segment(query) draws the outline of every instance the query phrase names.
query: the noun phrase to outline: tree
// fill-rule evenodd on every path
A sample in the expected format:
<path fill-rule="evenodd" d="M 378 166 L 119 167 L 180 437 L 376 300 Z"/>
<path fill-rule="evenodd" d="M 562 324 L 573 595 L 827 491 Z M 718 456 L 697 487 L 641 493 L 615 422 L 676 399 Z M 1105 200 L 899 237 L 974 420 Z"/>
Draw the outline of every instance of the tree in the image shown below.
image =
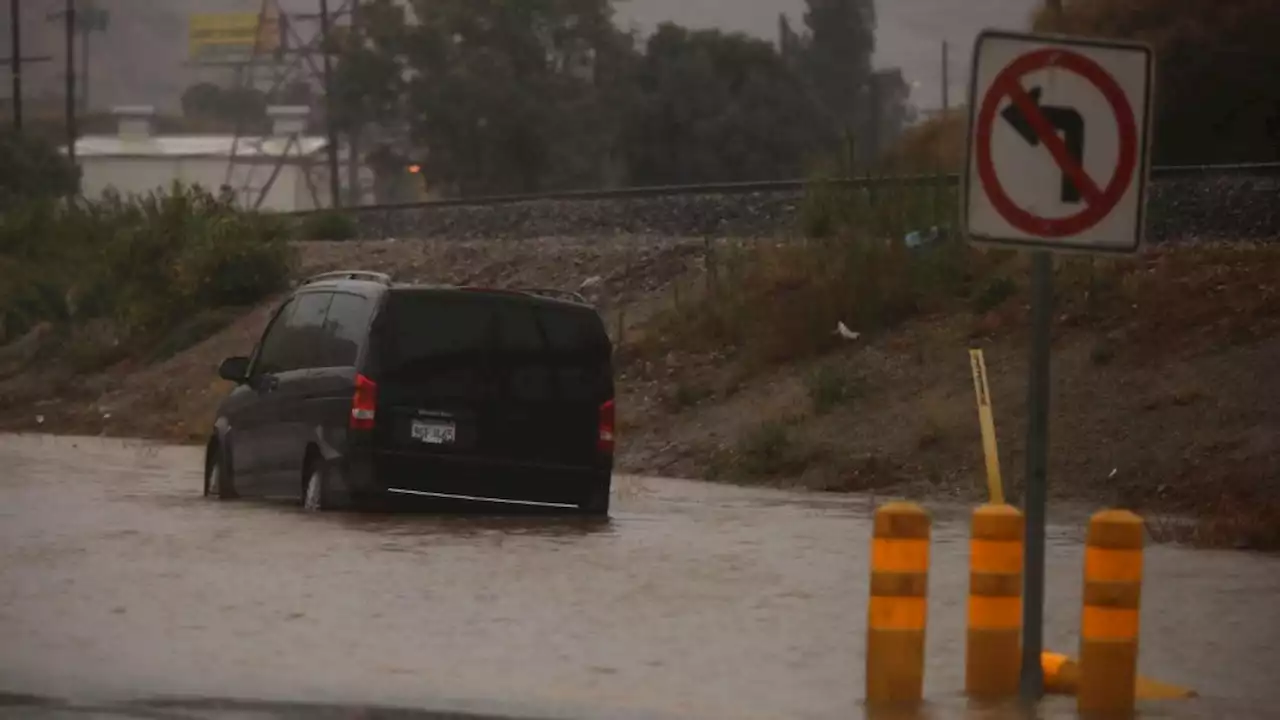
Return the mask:
<path fill-rule="evenodd" d="M 870 107 L 871 95 L 872 57 L 874 52 L 876 19 L 873 0 L 806 0 L 805 24 L 807 31 L 801 39 L 804 72 L 827 112 L 836 133 L 853 132 L 861 138 L 874 137 L 876 109 Z"/>
<path fill-rule="evenodd" d="M 222 97 L 222 89 L 213 83 L 205 82 L 200 82 L 188 87 L 181 95 L 181 104 L 183 115 L 190 118 L 205 117 L 203 118 L 214 117 L 220 113 L 219 105 Z"/>
<path fill-rule="evenodd" d="M 714 31 L 692 31 L 669 24 L 661 26 L 638 51 L 636 39 L 614 27 L 610 0 L 372 0 L 361 5 L 361 23 L 341 42 L 332 90 L 335 116 L 342 130 L 369 127 L 372 144 L 392 146 L 398 155 L 421 167 L 423 178 L 433 189 L 469 195 L 608 185 L 777 178 L 802 175 L 808 154 L 833 145 L 844 129 L 872 133 L 907 116 L 891 81 L 887 113 L 868 112 L 874 21 L 871 0 L 810 0 L 809 32 L 798 34 L 780 19 L 781 51 L 768 42 Z"/>
<path fill-rule="evenodd" d="M 268 99 L 264 93 L 254 88 L 242 87 L 225 88 L 208 82 L 201 82 L 188 87 L 181 96 L 181 103 L 183 114 L 186 118 L 197 120 L 213 121 L 230 126 L 241 123 L 254 128 L 265 124 Z"/>
<path fill-rule="evenodd" d="M 1280 33 L 1280 16 L 1274 0 L 1218 0 L 1214 2 L 1171 2 L 1167 0 L 1131 0 L 1122 3 L 1105 0 L 1074 0 L 1066 4 L 1061 19 L 1046 10 L 1035 19 L 1036 29 L 1061 31 L 1073 34 L 1142 40 L 1151 43 L 1157 55 L 1157 75 L 1154 161 L 1161 164 L 1197 164 L 1280 160 L 1280 83 L 1280 52 L 1275 45 Z"/>
<path fill-rule="evenodd" d="M 538 191 L 548 177 L 557 136 L 568 123 L 581 122 L 580 111 L 592 112 L 598 52 L 615 40 L 610 0 L 413 0 L 406 9 L 387 0 L 378 0 L 362 7 L 362 25 L 339 60 L 335 97 L 342 118 L 400 117 L 407 140 L 418 147 L 423 173 L 431 184 L 450 186 L 463 195 Z"/>
<path fill-rule="evenodd" d="M 637 75 L 640 98 L 637 111 L 630 117 L 625 132 L 631 181 L 638 184 L 688 183 L 769 179 L 801 176 L 806 155 L 817 148 L 826 137 L 817 106 L 801 82 L 770 43 L 740 35 L 711 30 L 695 31 L 665 23 L 649 39 Z"/>

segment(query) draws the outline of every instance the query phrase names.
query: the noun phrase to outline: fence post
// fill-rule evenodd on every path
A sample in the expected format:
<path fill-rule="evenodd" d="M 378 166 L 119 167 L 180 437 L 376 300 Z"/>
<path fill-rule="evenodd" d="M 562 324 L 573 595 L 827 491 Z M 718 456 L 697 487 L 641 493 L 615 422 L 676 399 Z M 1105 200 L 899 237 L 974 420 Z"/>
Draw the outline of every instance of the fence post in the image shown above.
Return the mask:
<path fill-rule="evenodd" d="M 976 509 L 973 515 L 970 548 L 970 577 L 965 665 L 966 673 L 965 688 L 969 696 L 985 699 L 1001 699 L 1017 696 L 1020 676 L 1024 531 L 1024 516 L 1018 509 L 1006 504 L 987 504 Z"/>
<path fill-rule="evenodd" d="M 1084 567 L 1084 584 L 1080 655 L 1080 683 L 1077 695 L 1078 710 L 1082 713 L 1132 713 L 1136 698 L 1139 619 L 1143 565 L 1143 522 L 1136 514 L 1122 510 L 1106 510 L 1093 515 L 1089 526 Z"/>
<path fill-rule="evenodd" d="M 924 660 L 931 520 L 926 511 L 914 503 L 902 502 L 883 505 L 875 514 L 872 547 L 866 659 L 866 700 L 868 704 L 910 704 L 920 702 L 923 694 Z"/>

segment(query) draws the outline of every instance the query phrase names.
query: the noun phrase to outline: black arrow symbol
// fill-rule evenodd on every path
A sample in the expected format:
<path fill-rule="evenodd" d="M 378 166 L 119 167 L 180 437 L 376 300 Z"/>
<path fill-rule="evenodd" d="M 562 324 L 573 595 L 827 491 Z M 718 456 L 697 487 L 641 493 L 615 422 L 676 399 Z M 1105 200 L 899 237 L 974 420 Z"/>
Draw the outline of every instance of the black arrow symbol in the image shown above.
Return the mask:
<path fill-rule="evenodd" d="M 1041 114 L 1055 130 L 1062 133 L 1068 153 L 1078 166 L 1083 167 L 1085 132 L 1083 117 L 1075 109 L 1068 107 L 1042 105 L 1041 100 L 1043 93 L 1042 88 L 1037 86 L 1027 93 Z M 1016 102 L 1010 104 L 1001 114 L 1004 120 L 1032 147 L 1038 146 L 1041 142 L 1030 121 Z M 1065 203 L 1079 203 L 1081 199 L 1081 192 L 1065 171 L 1062 178 L 1061 200 Z"/>

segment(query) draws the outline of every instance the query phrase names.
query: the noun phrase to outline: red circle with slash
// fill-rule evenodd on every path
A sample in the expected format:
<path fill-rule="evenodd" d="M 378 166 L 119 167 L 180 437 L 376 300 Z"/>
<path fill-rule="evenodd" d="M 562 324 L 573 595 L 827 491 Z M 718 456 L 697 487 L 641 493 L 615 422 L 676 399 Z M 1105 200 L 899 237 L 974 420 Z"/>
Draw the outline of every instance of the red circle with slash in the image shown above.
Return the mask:
<path fill-rule="evenodd" d="M 1135 173 L 1138 157 L 1138 134 L 1133 110 L 1124 92 L 1110 74 L 1092 59 L 1064 49 L 1050 48 L 1033 51 L 1018 57 L 999 73 L 988 90 L 976 119 L 975 152 L 980 182 L 997 212 L 1015 228 L 1032 235 L 1049 238 L 1058 238 L 1076 235 L 1097 225 L 1114 209 L 1126 192 Z M 1065 144 L 1041 112 L 1038 105 L 1021 85 L 1021 79 L 1029 73 L 1046 68 L 1061 68 L 1081 76 L 1100 91 L 1111 109 L 1119 130 L 1119 150 L 1116 168 L 1106 188 L 1100 188 L 1068 151 Z M 1040 141 L 1050 153 L 1054 162 L 1079 190 L 1086 207 L 1076 214 L 1059 218 L 1047 218 L 1034 215 L 1016 204 L 1005 191 L 997 174 L 992 156 L 991 139 L 996 115 L 1004 97 L 1009 97 L 1027 119 Z"/>

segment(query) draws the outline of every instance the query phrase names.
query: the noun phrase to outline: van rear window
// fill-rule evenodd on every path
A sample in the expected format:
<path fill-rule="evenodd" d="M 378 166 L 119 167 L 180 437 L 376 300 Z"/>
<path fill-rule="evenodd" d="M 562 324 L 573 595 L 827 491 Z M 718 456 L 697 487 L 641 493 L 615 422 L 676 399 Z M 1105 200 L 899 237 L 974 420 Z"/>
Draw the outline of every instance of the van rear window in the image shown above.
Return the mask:
<path fill-rule="evenodd" d="M 438 367 L 459 362 L 503 362 L 519 359 L 559 364 L 607 364 L 610 353 L 609 341 L 598 315 L 592 309 L 544 304 L 492 295 L 433 291 L 392 293 L 378 323 L 378 365 L 385 373 L 425 364 Z"/>

